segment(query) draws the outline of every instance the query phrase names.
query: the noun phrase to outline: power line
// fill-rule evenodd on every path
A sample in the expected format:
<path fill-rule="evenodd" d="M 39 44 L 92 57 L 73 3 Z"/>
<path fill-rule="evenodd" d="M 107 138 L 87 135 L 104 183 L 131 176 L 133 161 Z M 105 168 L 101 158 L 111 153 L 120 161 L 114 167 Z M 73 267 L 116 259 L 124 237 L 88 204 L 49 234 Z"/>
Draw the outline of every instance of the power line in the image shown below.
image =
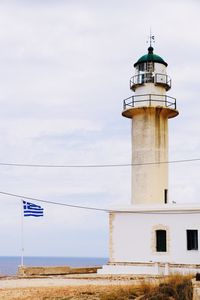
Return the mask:
<path fill-rule="evenodd" d="M 109 213 L 110 212 L 116 213 L 117 212 L 125 213 L 144 214 L 190 214 L 195 214 L 200 213 L 200 204 L 198 209 L 194 208 L 194 210 L 176 211 L 176 209 L 174 211 L 162 210 L 157 210 L 157 208 L 155 208 L 155 211 L 148 211 L 148 207 L 146 211 L 139 211 L 135 210 L 131 211 L 132 210 L 122 210 L 112 209 L 98 208 L 86 206 L 75 205 L 58 202 L 45 200 L 32 197 L 25 196 L 12 193 L 4 192 L 0 191 L 0 194 L 17 198 L 30 200 L 37 201 L 43 203 L 51 204 L 56 205 L 82 209 L 96 211 L 105 212 Z M 175 204 L 174 207 L 174 208 L 178 208 L 177 207 Z M 163 208 L 168 206 L 166 206 L 164 204 Z"/>
<path fill-rule="evenodd" d="M 67 206 L 67 207 L 83 209 L 92 210 L 98 211 L 109 212 L 110 210 L 102 208 L 98 208 L 85 206 L 76 205 L 63 203 L 59 202 L 51 201 L 35 198 L 22 195 L 15 194 L 11 193 L 5 192 L 0 191 L 0 194 L 8 196 L 16 197 L 17 198 L 30 200 L 37 201 L 43 203 L 58 205 L 63 206 Z"/>
<path fill-rule="evenodd" d="M 8 163 L 0 162 L 0 166 L 5 166 L 20 167 L 47 168 L 96 168 L 121 167 L 140 166 L 150 165 L 167 164 L 182 163 L 191 162 L 200 161 L 200 158 L 193 158 L 191 159 L 173 160 L 169 161 L 151 162 L 137 163 L 113 164 L 96 164 L 76 165 L 63 165 L 43 164 L 33 164 L 13 163 Z"/>

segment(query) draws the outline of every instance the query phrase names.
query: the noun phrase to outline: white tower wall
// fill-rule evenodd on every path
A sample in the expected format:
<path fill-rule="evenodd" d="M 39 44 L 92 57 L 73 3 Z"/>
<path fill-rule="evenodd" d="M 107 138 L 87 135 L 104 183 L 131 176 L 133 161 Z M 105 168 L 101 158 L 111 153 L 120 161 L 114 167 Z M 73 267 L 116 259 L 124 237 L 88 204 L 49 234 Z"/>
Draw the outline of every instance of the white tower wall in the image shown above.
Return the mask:
<path fill-rule="evenodd" d="M 152 83 L 147 83 L 137 88 L 135 92 L 135 96 L 141 96 L 138 99 L 138 100 L 142 100 L 144 98 L 145 100 L 145 97 L 142 97 L 143 94 L 144 96 L 147 92 L 147 86 L 148 88 L 148 93 L 151 94 L 152 94 L 152 99 L 158 100 L 159 99 L 157 95 L 165 95 L 166 93 L 165 89 L 161 88 L 163 87 L 156 86 Z M 154 105 L 158 105 L 158 103 L 154 102 Z"/>
<path fill-rule="evenodd" d="M 132 143 L 133 147 L 132 156 L 132 204 L 158 203 L 163 204 L 165 203 L 165 194 L 168 193 L 164 190 L 168 190 L 168 169 L 167 164 L 159 164 L 159 162 L 164 162 L 168 160 L 168 117 L 165 109 L 161 108 L 144 107 L 137 110 L 132 119 Z M 149 165 L 141 165 L 149 162 L 155 162 L 155 164 Z"/>

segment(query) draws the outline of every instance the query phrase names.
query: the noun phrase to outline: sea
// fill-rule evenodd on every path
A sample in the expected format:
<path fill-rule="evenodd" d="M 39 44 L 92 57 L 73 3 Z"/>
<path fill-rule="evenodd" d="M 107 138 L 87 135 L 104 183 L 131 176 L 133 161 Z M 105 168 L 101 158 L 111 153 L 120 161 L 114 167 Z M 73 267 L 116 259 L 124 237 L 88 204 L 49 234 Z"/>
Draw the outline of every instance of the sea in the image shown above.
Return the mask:
<path fill-rule="evenodd" d="M 102 266 L 102 265 L 107 263 L 108 262 L 108 258 L 98 257 L 38 257 L 26 256 L 28 257 L 24 257 L 24 265 L 27 266 L 66 266 L 77 267 L 98 266 Z M 16 275 L 18 268 L 18 267 L 21 263 L 21 257 L 17 256 L 0 256 L 0 275 L 7 275 L 11 276 Z"/>

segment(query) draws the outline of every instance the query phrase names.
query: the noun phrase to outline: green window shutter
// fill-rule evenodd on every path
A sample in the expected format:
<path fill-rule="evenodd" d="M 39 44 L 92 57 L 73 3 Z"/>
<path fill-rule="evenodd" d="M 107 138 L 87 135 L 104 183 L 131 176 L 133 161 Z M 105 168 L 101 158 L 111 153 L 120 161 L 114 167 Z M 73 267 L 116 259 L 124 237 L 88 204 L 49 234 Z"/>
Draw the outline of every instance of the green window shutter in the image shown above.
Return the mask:
<path fill-rule="evenodd" d="M 156 251 L 159 252 L 166 252 L 167 250 L 166 235 L 166 230 L 156 230 Z"/>
<path fill-rule="evenodd" d="M 198 230 L 187 230 L 187 250 L 198 250 Z"/>

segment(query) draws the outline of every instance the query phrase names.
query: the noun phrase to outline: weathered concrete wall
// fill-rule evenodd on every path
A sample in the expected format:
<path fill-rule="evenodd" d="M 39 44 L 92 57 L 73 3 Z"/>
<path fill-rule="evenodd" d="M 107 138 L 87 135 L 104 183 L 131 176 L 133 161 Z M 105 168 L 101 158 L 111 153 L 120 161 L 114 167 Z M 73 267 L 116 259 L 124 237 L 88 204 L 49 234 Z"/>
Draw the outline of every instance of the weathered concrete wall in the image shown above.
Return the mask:
<path fill-rule="evenodd" d="M 167 110 L 164 108 L 151 108 L 147 107 L 139 110 L 132 120 L 132 145 L 133 149 L 132 154 L 132 163 L 137 165 L 132 167 L 132 204 L 142 204 L 157 203 L 164 204 L 164 200 L 165 190 L 168 190 L 168 164 L 160 164 L 158 162 L 168 161 L 168 119 Z M 146 165 L 141 165 L 150 162 L 155 162 L 159 164 Z"/>
<path fill-rule="evenodd" d="M 100 267 L 86 267 L 76 268 L 72 268 L 68 266 L 51 266 L 35 267 L 19 266 L 18 271 L 18 276 L 38 276 L 53 275 L 57 275 L 76 274 L 82 274 L 95 273 L 98 271 L 96 270 L 102 268 Z"/>

